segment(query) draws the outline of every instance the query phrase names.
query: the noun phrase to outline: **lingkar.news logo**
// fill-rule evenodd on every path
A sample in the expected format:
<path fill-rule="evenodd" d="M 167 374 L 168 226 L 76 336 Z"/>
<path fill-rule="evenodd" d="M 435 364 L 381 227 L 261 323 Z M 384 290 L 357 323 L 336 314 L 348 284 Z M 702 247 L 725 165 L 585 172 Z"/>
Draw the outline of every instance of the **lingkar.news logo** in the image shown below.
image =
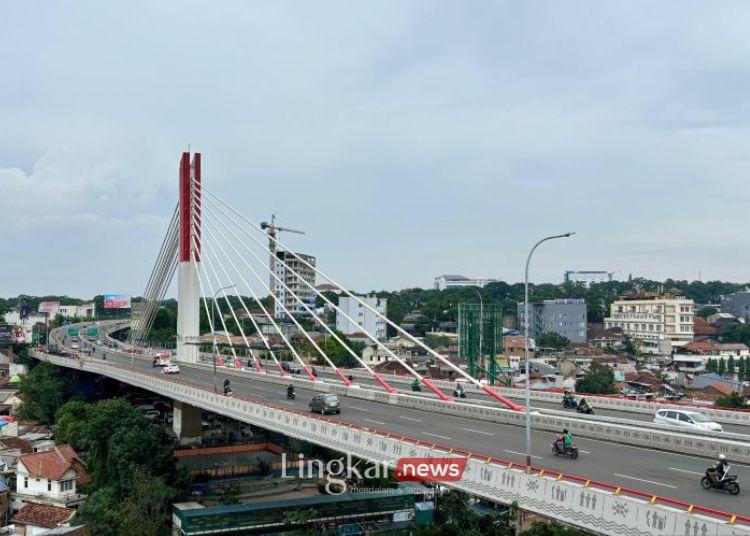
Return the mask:
<path fill-rule="evenodd" d="M 394 474 L 397 481 L 414 482 L 456 482 L 461 480 L 467 464 L 468 458 L 400 458 L 397 463 Z"/>

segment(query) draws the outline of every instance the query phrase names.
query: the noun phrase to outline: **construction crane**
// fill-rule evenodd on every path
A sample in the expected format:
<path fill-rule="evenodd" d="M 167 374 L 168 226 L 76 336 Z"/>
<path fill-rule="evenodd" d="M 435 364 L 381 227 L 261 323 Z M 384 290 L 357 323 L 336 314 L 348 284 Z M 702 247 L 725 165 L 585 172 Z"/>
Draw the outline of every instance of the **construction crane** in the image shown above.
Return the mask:
<path fill-rule="evenodd" d="M 276 234 L 282 232 L 286 232 L 303 235 L 306 232 L 274 225 L 276 217 L 273 213 L 270 222 L 260 222 L 261 230 L 265 230 L 269 240 L 269 249 L 270 253 L 269 266 L 270 273 L 269 278 L 269 287 L 271 291 L 269 295 L 269 311 L 275 314 L 275 294 L 273 290 L 276 286 L 274 275 L 276 267 Z"/>

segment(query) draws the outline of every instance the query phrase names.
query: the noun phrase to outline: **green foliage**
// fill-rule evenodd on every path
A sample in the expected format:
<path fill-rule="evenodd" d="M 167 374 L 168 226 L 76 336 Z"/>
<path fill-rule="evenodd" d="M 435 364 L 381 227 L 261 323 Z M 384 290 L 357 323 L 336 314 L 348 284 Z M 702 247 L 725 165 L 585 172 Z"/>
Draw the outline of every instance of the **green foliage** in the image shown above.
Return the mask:
<path fill-rule="evenodd" d="M 78 451 L 87 453 L 87 467 L 92 476 L 97 487 L 111 486 L 120 492 L 123 484 L 136 468 L 140 468 L 157 475 L 167 475 L 173 472 L 173 463 L 171 458 L 172 442 L 161 428 L 152 424 L 136 409 L 123 400 L 111 399 L 91 404 L 84 404 L 79 401 L 71 401 L 59 408 L 56 417 L 56 439 L 58 443 L 69 443 Z"/>
<path fill-rule="evenodd" d="M 555 332 L 545 332 L 538 336 L 536 343 L 539 348 L 551 348 L 557 350 L 564 350 L 569 346 L 570 342 L 566 337 Z"/>
<path fill-rule="evenodd" d="M 732 374 L 734 374 L 735 370 L 735 361 L 734 356 L 730 355 L 727 361 L 727 373 L 731 375 Z"/>
<path fill-rule="evenodd" d="M 615 393 L 614 382 L 614 372 L 609 366 L 596 362 L 592 362 L 584 377 L 576 382 L 576 391 L 589 394 L 611 394 Z"/>
<path fill-rule="evenodd" d="M 714 405 L 718 407 L 733 408 L 745 408 L 745 401 L 743 397 L 738 393 L 734 391 L 727 395 L 723 395 L 717 398 Z"/>
<path fill-rule="evenodd" d="M 322 349 L 335 365 L 341 367 L 353 367 L 358 366 L 358 362 L 351 355 L 347 349 L 331 336 L 327 336 L 317 342 L 318 346 Z M 307 339 L 302 339 L 296 345 L 299 351 L 310 356 L 321 364 L 322 358 L 318 352 Z M 334 329 L 335 334 L 360 357 L 364 348 L 364 343 L 350 340 L 346 335 L 339 331 Z"/>
<path fill-rule="evenodd" d="M 705 306 L 700 308 L 695 312 L 695 315 L 705 319 L 706 318 L 718 312 L 718 311 L 715 307 L 709 306 Z"/>
<path fill-rule="evenodd" d="M 717 373 L 718 371 L 718 365 L 717 361 L 713 358 L 708 358 L 706 364 L 706 370 L 709 372 Z"/>
<path fill-rule="evenodd" d="M 429 347 L 434 350 L 442 349 L 447 348 L 450 344 L 452 340 L 450 337 L 440 336 L 439 335 L 427 334 L 425 337 L 423 342 Z"/>
<path fill-rule="evenodd" d="M 70 398 L 75 393 L 74 373 L 62 370 L 49 363 L 41 363 L 21 378 L 20 387 L 24 402 L 20 406 L 18 412 L 20 418 L 36 420 L 46 425 L 52 424 L 56 410 Z"/>
<path fill-rule="evenodd" d="M 726 372 L 726 361 L 724 358 L 720 358 L 718 364 L 718 368 L 717 372 L 722 376 L 724 376 Z"/>
<path fill-rule="evenodd" d="M 536 522 L 538 523 L 533 523 L 531 528 L 521 533 L 520 536 L 588 536 L 593 533 L 573 527 L 571 527 L 555 523 L 548 523 Z"/>
<path fill-rule="evenodd" d="M 729 343 L 743 343 L 750 346 L 750 324 L 731 323 L 733 324 L 727 324 L 721 331 L 720 335 L 722 342 Z"/>

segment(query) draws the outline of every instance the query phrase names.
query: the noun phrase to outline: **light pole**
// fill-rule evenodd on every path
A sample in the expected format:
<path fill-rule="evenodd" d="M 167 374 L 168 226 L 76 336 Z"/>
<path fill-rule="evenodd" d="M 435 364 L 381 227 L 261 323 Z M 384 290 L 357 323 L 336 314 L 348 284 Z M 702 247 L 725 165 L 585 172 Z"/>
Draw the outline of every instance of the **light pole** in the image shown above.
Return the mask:
<path fill-rule="evenodd" d="M 530 323 L 529 314 L 529 267 L 532 256 L 536 249 L 544 242 L 555 239 L 562 238 L 566 238 L 572 236 L 575 232 L 570 232 L 562 234 L 545 237 L 534 244 L 530 251 L 526 261 L 525 270 L 524 303 L 524 345 L 525 377 L 525 420 L 526 442 L 526 463 L 527 467 L 531 467 L 531 428 L 530 405 L 530 374 L 529 351 L 529 327 Z"/>
<path fill-rule="evenodd" d="M 214 321 L 215 319 L 214 314 L 216 303 L 216 297 L 221 292 L 232 288 L 236 288 L 236 284 L 232 284 L 220 288 L 215 292 L 212 298 L 212 303 L 210 321 L 210 327 L 212 330 L 213 347 L 214 351 L 212 352 L 213 356 L 213 389 L 215 394 L 217 390 L 216 381 L 216 376 L 217 372 L 216 368 L 217 364 L 217 356 L 218 348 L 216 344 L 215 327 Z"/>
<path fill-rule="evenodd" d="M 483 301 L 481 293 L 478 289 L 474 287 L 473 289 L 479 297 L 480 302 L 480 306 L 479 337 L 479 346 L 478 351 L 479 355 L 478 356 L 480 363 L 483 359 L 482 349 L 483 339 L 483 326 L 484 322 L 483 313 Z"/>

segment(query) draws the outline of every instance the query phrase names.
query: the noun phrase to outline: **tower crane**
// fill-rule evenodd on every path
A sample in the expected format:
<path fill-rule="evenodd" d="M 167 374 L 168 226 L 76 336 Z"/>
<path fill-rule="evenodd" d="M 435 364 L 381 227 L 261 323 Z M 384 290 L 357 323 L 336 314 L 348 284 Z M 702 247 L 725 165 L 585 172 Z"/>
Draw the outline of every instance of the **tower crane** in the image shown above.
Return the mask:
<path fill-rule="evenodd" d="M 269 249 L 270 253 L 269 264 L 270 273 L 269 278 L 269 288 L 272 289 L 276 288 L 274 275 L 276 266 L 276 234 L 282 232 L 287 232 L 296 234 L 305 235 L 304 231 L 287 228 L 275 225 L 276 215 L 272 214 L 270 223 L 265 221 L 260 223 L 261 229 L 265 231 L 269 239 Z M 269 296 L 269 310 L 275 312 L 275 293 L 272 291 Z"/>

